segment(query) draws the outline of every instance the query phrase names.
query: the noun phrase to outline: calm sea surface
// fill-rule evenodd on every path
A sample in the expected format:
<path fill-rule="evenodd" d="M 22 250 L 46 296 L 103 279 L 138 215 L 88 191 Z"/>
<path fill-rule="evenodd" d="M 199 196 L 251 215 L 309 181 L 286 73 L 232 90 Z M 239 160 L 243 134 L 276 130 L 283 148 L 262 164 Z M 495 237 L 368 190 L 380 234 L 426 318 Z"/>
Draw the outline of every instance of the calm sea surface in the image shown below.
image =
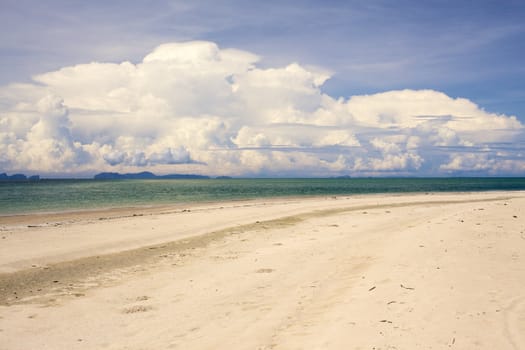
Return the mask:
<path fill-rule="evenodd" d="M 266 197 L 367 194 L 376 193 L 392 193 L 464 191 L 525 190 L 525 178 L 385 178 L 363 179 L 224 179 L 196 180 L 44 180 L 37 182 L 0 182 L 0 215 L 36 212 L 52 212 L 99 208 L 108 208 L 203 202 L 208 201 L 251 199 Z"/>

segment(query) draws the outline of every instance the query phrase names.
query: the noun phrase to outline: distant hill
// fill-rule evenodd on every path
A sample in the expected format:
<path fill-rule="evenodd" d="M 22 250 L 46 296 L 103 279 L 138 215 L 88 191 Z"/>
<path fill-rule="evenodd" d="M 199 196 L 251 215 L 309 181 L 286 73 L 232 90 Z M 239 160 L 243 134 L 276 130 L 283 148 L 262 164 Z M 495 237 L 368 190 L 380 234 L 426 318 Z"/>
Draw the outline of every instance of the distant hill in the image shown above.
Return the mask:
<path fill-rule="evenodd" d="M 150 172 L 144 171 L 146 172 L 134 173 L 129 173 L 123 174 L 112 172 L 103 172 L 96 175 L 94 177 L 95 180 L 103 180 L 126 179 L 209 179 L 208 176 L 189 174 L 178 174 L 160 175 L 156 175 Z"/>
<path fill-rule="evenodd" d="M 18 174 L 8 175 L 5 173 L 0 173 L 0 181 L 39 181 L 41 176 L 37 175 L 29 176 L 29 177 L 24 174 Z"/>

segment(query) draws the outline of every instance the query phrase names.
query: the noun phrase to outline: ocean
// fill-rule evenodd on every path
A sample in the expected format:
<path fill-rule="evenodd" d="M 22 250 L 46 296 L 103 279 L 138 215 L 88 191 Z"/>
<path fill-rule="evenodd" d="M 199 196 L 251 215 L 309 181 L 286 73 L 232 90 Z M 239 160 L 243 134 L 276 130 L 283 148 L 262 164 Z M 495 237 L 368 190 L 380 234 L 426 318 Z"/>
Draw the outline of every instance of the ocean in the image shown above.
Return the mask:
<path fill-rule="evenodd" d="M 471 192 L 505 190 L 525 190 L 525 178 L 349 178 L 337 179 L 245 179 L 149 180 L 42 180 L 35 182 L 0 182 L 0 215 L 8 215 L 41 212 L 54 212 L 84 210 L 88 209 L 132 207 L 250 199 L 274 197 L 330 196 L 383 193 L 440 192 Z"/>

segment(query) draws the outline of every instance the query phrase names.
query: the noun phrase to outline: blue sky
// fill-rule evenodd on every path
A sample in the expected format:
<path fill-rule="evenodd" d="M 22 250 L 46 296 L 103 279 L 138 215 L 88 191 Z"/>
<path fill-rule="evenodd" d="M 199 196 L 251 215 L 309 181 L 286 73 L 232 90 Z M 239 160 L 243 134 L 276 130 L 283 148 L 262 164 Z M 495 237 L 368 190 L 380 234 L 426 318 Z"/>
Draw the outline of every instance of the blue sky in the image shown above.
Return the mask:
<path fill-rule="evenodd" d="M 54 120 L 55 128 L 68 128 L 62 150 L 71 146 L 76 156 L 59 168 L 61 174 L 73 173 L 76 169 L 88 175 L 102 167 L 106 170 L 133 170 L 148 166 L 162 171 L 198 171 L 217 174 L 223 172 L 209 159 L 218 157 L 218 149 L 235 151 L 220 162 L 231 164 L 227 171 L 240 175 L 295 175 L 293 167 L 312 174 L 312 169 L 324 169 L 316 176 L 347 173 L 369 175 L 523 174 L 523 132 L 519 124 L 525 124 L 525 1 L 174 1 L 52 1 L 3 0 L 0 9 L 0 84 L 2 88 L 0 116 L 13 135 L 4 137 L 5 154 L 28 153 L 29 145 L 12 148 L 23 142 L 30 144 L 29 130 L 42 119 L 42 107 L 30 118 L 28 110 L 20 111 L 21 104 L 37 104 L 44 97 L 54 101 L 54 107 L 63 109 L 63 125 Z M 188 126 L 208 115 L 207 127 L 215 121 L 224 123 L 225 142 L 210 142 L 208 133 L 199 145 L 166 141 L 163 148 L 151 141 L 165 136 L 155 131 L 146 136 L 129 129 L 129 141 L 117 140 L 117 134 L 103 131 L 118 124 L 116 115 L 123 110 L 85 104 L 95 96 L 80 101 L 62 92 L 64 77 L 48 74 L 81 65 L 95 70 L 88 74 L 113 74 L 98 71 L 93 62 L 120 64 L 128 60 L 137 69 L 145 57 L 164 43 L 211 42 L 219 51 L 232 48 L 258 57 L 248 61 L 243 75 L 254 67 L 268 74 L 258 76 L 266 82 L 273 72 L 296 63 L 303 69 L 296 78 L 303 79 L 309 74 L 330 77 L 307 93 L 319 100 L 316 106 L 308 106 L 296 101 L 273 107 L 269 99 L 263 107 L 251 102 L 253 107 L 282 111 L 276 120 L 263 119 L 239 121 L 239 111 L 233 111 L 231 99 L 221 100 L 212 110 L 196 111 L 184 97 L 178 98 L 179 104 L 189 103 L 183 114 L 164 109 L 165 118 Z M 412 158 L 400 159 L 389 169 L 387 158 L 408 154 L 409 137 L 421 137 L 417 123 L 402 122 L 399 113 L 408 113 L 412 117 L 425 117 L 398 105 L 377 112 L 380 116 L 395 110 L 397 121 L 388 126 L 375 124 L 357 116 L 354 104 L 345 107 L 353 117 L 337 123 L 325 123 L 318 120 L 321 109 L 334 116 L 336 108 L 322 96 L 348 104 L 353 96 L 368 96 L 371 104 L 392 90 L 404 93 L 385 95 L 397 101 L 428 98 L 428 105 L 417 109 L 428 116 L 447 118 L 435 123 L 440 133 L 457 133 L 446 139 L 423 146 L 420 140 Z M 509 134 L 489 142 L 471 136 L 474 132 L 449 121 L 466 115 L 442 115 L 432 109 L 436 100 L 457 105 L 442 111 L 462 113 L 456 98 L 464 99 L 476 105 L 470 117 L 477 118 L 480 134 L 490 129 L 491 117 L 504 116 Z M 277 125 L 294 124 L 303 126 L 346 130 L 356 141 L 327 142 L 335 137 L 331 134 L 321 141 L 312 141 L 317 133 L 305 130 L 311 139 L 286 141 L 286 128 L 276 131 Z M 32 160 L 20 163 L 5 155 L 0 161 L 3 171 L 35 171 L 54 173 L 43 165 L 45 155 L 33 155 Z M 258 165 L 243 163 L 242 151 L 256 152 L 260 158 Z M 90 115 L 99 125 L 95 131 L 83 124 L 81 115 Z M 225 76 L 252 84 L 254 79 L 243 79 L 240 72 L 233 70 Z M 78 75 L 67 89 L 81 88 L 86 77 Z M 464 158 L 450 158 L 442 147 L 452 147 Z M 162 163 L 160 153 L 183 156 Z M 386 163 L 382 165 L 364 164 L 364 159 L 381 159 Z M 395 147 L 379 146 L 378 139 L 398 147 L 399 155 L 393 154 Z M 198 94 L 200 85 L 177 85 L 177 89 L 192 88 Z M 150 118 L 145 111 L 133 115 L 134 120 Z M 44 96 L 37 88 L 45 87 L 54 97 Z M 143 96 L 163 97 L 163 93 L 150 91 Z M 240 141 L 242 135 L 266 141 Z M 156 151 L 139 153 L 141 148 L 153 147 Z M 493 167 L 481 167 L 482 162 L 495 162 Z M 121 86 L 110 91 L 122 91 L 130 86 Z M 27 131 L 19 125 L 24 117 Z M 104 125 L 103 118 L 115 121 Z M 253 98 L 243 95 L 243 103 Z M 213 129 L 208 132 L 215 135 L 220 131 Z M 94 161 L 101 156 L 106 162 Z M 265 93 L 251 89 L 259 96 Z M 315 159 L 326 166 L 316 165 Z M 120 163 L 115 159 L 129 159 Z"/>

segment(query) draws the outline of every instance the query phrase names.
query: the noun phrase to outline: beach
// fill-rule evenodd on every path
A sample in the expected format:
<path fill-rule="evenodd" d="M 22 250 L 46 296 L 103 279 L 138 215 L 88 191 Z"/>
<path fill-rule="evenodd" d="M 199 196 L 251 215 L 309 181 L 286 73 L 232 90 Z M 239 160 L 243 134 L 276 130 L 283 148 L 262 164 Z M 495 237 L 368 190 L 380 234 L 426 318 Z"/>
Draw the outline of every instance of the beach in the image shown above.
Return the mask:
<path fill-rule="evenodd" d="M 384 194 L 295 198 L 271 198 L 182 205 L 4 216 L 0 217 L 0 349 L 446 349 L 525 349 L 525 191 L 495 191 L 463 193 Z"/>

